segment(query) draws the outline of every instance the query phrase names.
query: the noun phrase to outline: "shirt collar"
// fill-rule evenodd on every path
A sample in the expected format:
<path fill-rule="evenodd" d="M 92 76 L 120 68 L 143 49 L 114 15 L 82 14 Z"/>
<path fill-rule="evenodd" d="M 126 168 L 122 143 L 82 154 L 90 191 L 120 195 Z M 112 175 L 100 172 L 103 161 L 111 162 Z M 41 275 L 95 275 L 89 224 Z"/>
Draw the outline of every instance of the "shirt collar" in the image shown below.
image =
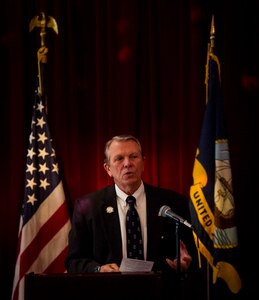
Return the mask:
<path fill-rule="evenodd" d="M 136 202 L 144 192 L 144 185 L 142 180 L 140 187 L 136 190 L 132 196 L 133 196 L 136 198 Z M 126 201 L 126 198 L 129 196 L 125 193 L 115 184 L 116 195 L 124 201 Z"/>

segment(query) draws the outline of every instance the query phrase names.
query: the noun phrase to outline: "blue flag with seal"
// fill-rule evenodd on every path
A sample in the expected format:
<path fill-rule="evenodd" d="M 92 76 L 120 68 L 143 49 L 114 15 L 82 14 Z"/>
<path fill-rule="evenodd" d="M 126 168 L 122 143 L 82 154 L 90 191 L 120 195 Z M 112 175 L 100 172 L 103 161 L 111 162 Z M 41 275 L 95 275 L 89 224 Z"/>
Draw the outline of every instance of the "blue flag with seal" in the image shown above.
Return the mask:
<path fill-rule="evenodd" d="M 193 184 L 190 188 L 190 210 L 192 222 L 195 229 L 193 234 L 199 251 L 205 258 L 210 267 L 209 285 L 207 285 L 209 290 L 210 299 L 231 299 L 236 297 L 240 292 L 242 288 L 242 281 L 238 271 L 239 249 L 237 230 L 235 219 L 235 206 L 232 185 L 232 173 L 231 169 L 229 147 L 224 118 L 223 107 L 223 100 L 221 88 L 220 69 L 220 64 L 217 56 L 212 53 L 212 51 L 208 51 L 206 70 L 206 92 L 207 102 L 201 131 L 199 143 L 196 153 L 193 171 Z"/>

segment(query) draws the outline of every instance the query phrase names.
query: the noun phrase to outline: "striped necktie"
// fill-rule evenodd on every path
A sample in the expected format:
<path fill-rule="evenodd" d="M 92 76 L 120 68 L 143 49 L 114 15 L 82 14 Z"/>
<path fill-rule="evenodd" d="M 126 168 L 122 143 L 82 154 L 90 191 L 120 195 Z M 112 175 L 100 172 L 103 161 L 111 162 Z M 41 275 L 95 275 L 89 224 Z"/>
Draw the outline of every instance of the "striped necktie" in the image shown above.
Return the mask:
<path fill-rule="evenodd" d="M 142 238 L 140 221 L 138 213 L 135 207 L 136 199 L 132 196 L 128 196 L 126 200 L 126 201 L 129 205 L 129 206 L 126 217 L 126 222 L 127 244 L 127 254 L 128 258 L 139 259 L 144 259 L 143 248 L 143 242 Z"/>

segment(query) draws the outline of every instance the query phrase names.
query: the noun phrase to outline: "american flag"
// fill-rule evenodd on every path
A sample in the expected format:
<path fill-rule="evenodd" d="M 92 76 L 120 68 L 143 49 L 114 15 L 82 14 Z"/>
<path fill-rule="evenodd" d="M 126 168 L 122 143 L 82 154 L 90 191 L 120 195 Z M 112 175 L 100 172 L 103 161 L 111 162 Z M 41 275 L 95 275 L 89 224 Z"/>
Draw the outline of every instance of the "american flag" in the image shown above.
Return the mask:
<path fill-rule="evenodd" d="M 64 262 L 67 251 L 67 238 L 71 225 L 62 182 L 60 178 L 58 165 L 50 134 L 44 100 L 37 89 L 35 96 L 35 102 L 33 107 L 33 111 L 26 162 L 25 181 L 25 189 L 18 235 L 18 242 L 17 257 L 13 285 L 12 300 L 24 299 L 24 284 L 25 274 L 33 272 L 36 273 L 62 273 L 66 272 Z"/>

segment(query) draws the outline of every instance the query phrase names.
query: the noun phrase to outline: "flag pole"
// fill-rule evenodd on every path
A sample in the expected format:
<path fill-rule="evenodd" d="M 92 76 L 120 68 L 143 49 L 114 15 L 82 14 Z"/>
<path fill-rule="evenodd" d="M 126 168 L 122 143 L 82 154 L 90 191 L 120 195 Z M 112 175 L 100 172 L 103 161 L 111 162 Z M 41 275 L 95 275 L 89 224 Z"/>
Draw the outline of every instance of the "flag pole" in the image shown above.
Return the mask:
<path fill-rule="evenodd" d="M 209 75 L 210 77 L 209 71 L 210 67 L 209 66 L 210 59 L 210 55 L 213 54 L 215 47 L 215 32 L 214 15 L 212 15 L 211 25 L 210 32 L 210 41 L 208 44 L 207 54 L 206 71 L 206 76 L 205 80 L 206 88 L 206 105 L 208 102 L 209 96 L 208 92 L 209 94 Z M 206 269 L 207 283 L 207 300 L 210 300 L 210 276 L 211 278 L 210 271 L 210 265 L 207 259 Z"/>
<path fill-rule="evenodd" d="M 31 124 L 31 129 L 26 158 L 25 184 L 23 201 L 18 234 L 18 241 L 12 293 L 12 300 L 24 300 L 26 284 L 26 275 L 32 273 L 63 273 L 67 272 L 64 264 L 68 249 L 68 234 L 71 228 L 71 224 L 62 181 L 60 176 L 58 163 L 52 143 L 46 112 L 45 87 L 44 76 L 48 50 L 45 45 L 46 27 L 52 28 L 57 34 L 58 32 L 56 21 L 51 17 L 45 18 L 45 14 L 41 12 L 40 16 L 36 16 L 30 21 L 29 28 L 30 32 L 36 27 L 40 28 L 41 45 L 38 51 L 38 74 Z"/>
<path fill-rule="evenodd" d="M 215 27 L 214 20 L 214 16 L 213 14 L 211 23 L 210 38 L 210 52 L 212 53 L 214 52 L 215 44 Z"/>
<path fill-rule="evenodd" d="M 205 85 L 206 89 L 206 105 L 200 138 L 196 153 L 193 171 L 193 184 L 190 189 L 192 222 L 199 235 L 201 245 L 200 249 L 207 262 L 207 268 L 204 268 L 204 277 L 206 274 L 207 294 L 207 299 L 217 298 L 232 299 L 233 295 L 239 293 L 242 287 L 242 281 L 238 271 L 238 240 L 236 226 L 234 220 L 234 212 L 235 208 L 233 199 L 232 188 L 232 177 L 227 134 L 225 126 L 223 100 L 221 85 L 220 67 L 220 63 L 215 50 L 215 34 L 214 17 L 212 17 L 210 36 L 210 40 L 208 44 L 207 53 Z M 203 216 L 206 211 L 206 218 Z"/>
<path fill-rule="evenodd" d="M 207 105 L 209 95 L 208 94 L 208 89 L 209 73 L 209 69 L 210 53 L 211 55 L 214 51 L 215 47 L 215 30 L 214 19 L 214 15 L 212 15 L 211 25 L 210 34 L 210 42 L 208 43 L 207 54 L 206 68 L 205 75 L 206 94 L 206 103 Z"/>

